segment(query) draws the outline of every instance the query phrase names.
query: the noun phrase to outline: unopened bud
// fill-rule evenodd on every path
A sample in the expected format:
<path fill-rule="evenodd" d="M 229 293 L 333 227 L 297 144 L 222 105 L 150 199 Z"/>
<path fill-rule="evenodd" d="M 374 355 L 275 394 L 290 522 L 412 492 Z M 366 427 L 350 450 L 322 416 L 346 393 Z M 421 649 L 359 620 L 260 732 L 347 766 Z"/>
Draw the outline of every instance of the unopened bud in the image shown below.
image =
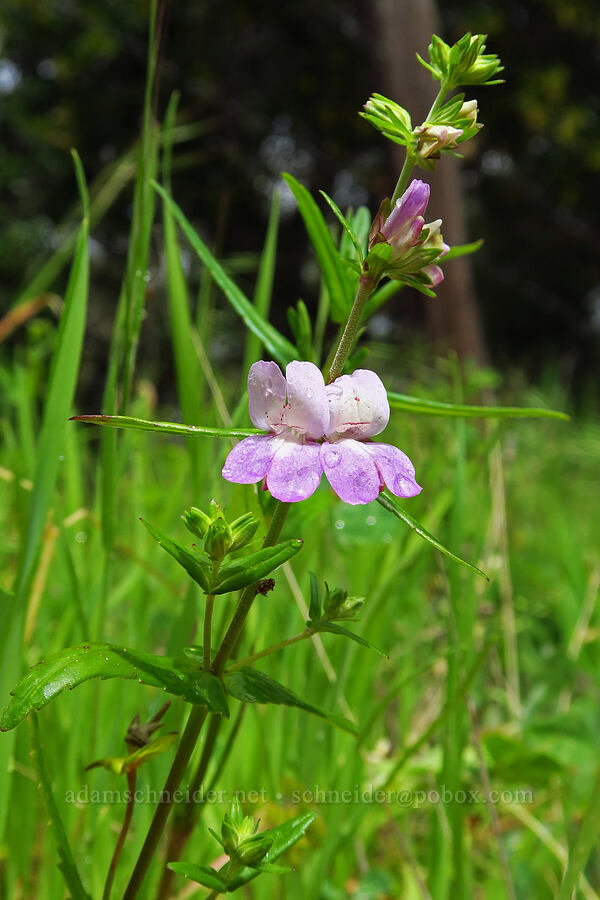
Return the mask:
<path fill-rule="evenodd" d="M 237 850 L 237 859 L 244 865 L 252 867 L 258 865 L 265 857 L 273 845 L 273 839 L 265 835 L 257 834 L 247 839 L 240 844 Z"/>
<path fill-rule="evenodd" d="M 471 100 L 463 103 L 459 110 L 457 118 L 462 119 L 467 119 L 470 126 L 474 126 L 477 122 L 478 106 L 477 100 Z"/>
<path fill-rule="evenodd" d="M 447 150 L 457 148 L 457 140 L 463 133 L 462 129 L 458 129 L 448 125 L 435 125 L 427 123 L 414 130 L 418 137 L 417 151 L 419 156 L 424 159 L 428 159 L 432 157 L 438 158 L 442 150 Z"/>
<path fill-rule="evenodd" d="M 259 526 L 259 521 L 251 512 L 243 515 L 231 523 L 231 528 L 233 540 L 231 547 L 231 551 L 238 550 L 250 542 L 254 536 Z"/>
<path fill-rule="evenodd" d="M 232 529 L 223 517 L 218 517 L 212 521 L 207 531 L 204 543 L 205 550 L 209 557 L 214 561 L 221 561 L 231 548 L 233 542 Z"/>
<path fill-rule="evenodd" d="M 208 515 L 198 508 L 193 507 L 183 513 L 182 518 L 188 530 L 197 537 L 201 539 L 205 537 L 212 520 Z"/>

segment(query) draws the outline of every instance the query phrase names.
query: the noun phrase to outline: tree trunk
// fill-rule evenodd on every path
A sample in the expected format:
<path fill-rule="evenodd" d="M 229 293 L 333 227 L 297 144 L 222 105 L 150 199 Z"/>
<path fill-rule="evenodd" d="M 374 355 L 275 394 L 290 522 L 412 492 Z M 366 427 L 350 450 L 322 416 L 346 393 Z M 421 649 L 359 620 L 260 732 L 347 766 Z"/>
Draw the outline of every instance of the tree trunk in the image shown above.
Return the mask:
<path fill-rule="evenodd" d="M 429 72 L 414 58 L 417 51 L 425 58 L 432 33 L 439 32 L 439 20 L 434 0 L 375 0 L 372 4 L 374 39 L 383 93 L 408 108 L 416 125 L 424 119 L 435 95 L 435 88 Z M 467 257 L 456 259 L 444 267 L 445 280 L 437 289 L 437 299 L 424 299 L 429 330 L 433 341 L 443 347 L 452 347 L 461 358 L 469 357 L 482 364 L 488 360 L 474 289 L 470 261 Z M 431 180 L 433 189 L 428 215 L 429 219 L 442 218 L 444 239 L 451 245 L 465 243 L 466 239 L 463 201 L 460 180 L 460 163 L 447 157 L 439 162 L 435 172 L 425 180 Z M 404 150 L 398 145 L 392 144 L 394 169 L 389 183 L 394 183 L 404 160 Z"/>

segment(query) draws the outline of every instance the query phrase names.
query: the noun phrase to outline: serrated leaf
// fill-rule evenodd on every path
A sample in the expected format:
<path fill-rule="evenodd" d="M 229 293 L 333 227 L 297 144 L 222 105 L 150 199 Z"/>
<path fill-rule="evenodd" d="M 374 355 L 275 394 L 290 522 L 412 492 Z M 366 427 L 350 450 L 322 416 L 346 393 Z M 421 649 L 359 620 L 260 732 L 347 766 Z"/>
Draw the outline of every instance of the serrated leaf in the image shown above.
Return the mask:
<path fill-rule="evenodd" d="M 224 680 L 227 691 L 235 698 L 248 703 L 284 705 L 298 708 L 327 720 L 343 730 L 355 735 L 356 729 L 353 723 L 343 717 L 327 713 L 315 706 L 302 700 L 288 688 L 268 676 L 250 667 L 244 667 L 224 676 Z"/>
<path fill-rule="evenodd" d="M 431 400 L 426 400 L 398 393 L 388 392 L 388 400 L 391 408 L 427 415 L 473 418 L 551 418 L 569 421 L 570 417 L 565 413 L 558 411 L 532 407 L 490 407 L 453 404 Z"/>
<path fill-rule="evenodd" d="M 246 428 L 223 428 L 187 425 L 182 423 L 161 422 L 146 420 L 128 416 L 108 415 L 82 415 L 73 417 L 69 420 L 115 428 L 157 432 L 181 435 L 200 435 L 216 437 L 242 437 L 267 433 L 263 430 L 250 427 Z"/>
<path fill-rule="evenodd" d="M 169 869 L 177 873 L 210 889 L 225 893 L 228 889 L 227 883 L 221 878 L 216 870 L 210 867 L 199 865 L 194 863 L 182 862 L 167 863 Z"/>
<path fill-rule="evenodd" d="M 201 588 L 207 594 L 212 592 L 211 583 L 211 576 L 212 572 L 211 565 L 189 551 L 152 526 L 142 518 L 140 520 L 157 543 L 179 563 L 191 577 Z"/>
<path fill-rule="evenodd" d="M 264 548 L 229 565 L 221 567 L 211 592 L 215 594 L 222 594 L 237 590 L 252 584 L 265 577 L 285 562 L 297 554 L 302 547 L 303 541 L 299 539 L 294 539 L 277 544 L 272 547 Z"/>
<path fill-rule="evenodd" d="M 268 864 L 272 863 L 302 838 L 307 830 L 315 819 L 315 813 L 311 812 L 300 815 L 273 829 L 269 830 L 268 834 L 273 840 L 273 845 L 262 862 Z M 230 891 L 234 891 L 258 876 L 261 871 L 246 866 L 230 880 L 228 886 Z"/>
<path fill-rule="evenodd" d="M 215 675 L 203 672 L 169 657 L 156 655 L 106 643 L 87 643 L 68 648 L 43 659 L 32 668 L 11 693 L 11 699 L 4 711 L 0 724 L 0 731 L 7 731 L 13 728 L 34 710 L 39 710 L 64 691 L 93 678 L 136 680 L 142 684 L 161 688 L 171 694 L 183 697 L 187 702 L 208 707 L 212 711 L 228 716 L 228 706 L 222 683 Z"/>
<path fill-rule="evenodd" d="M 197 233 L 180 208 L 165 190 L 155 182 L 151 182 L 169 208 L 193 248 L 209 271 L 212 277 L 246 325 L 262 342 L 276 360 L 283 366 L 298 357 L 297 349 L 267 321 L 262 316 L 255 305 L 248 299 L 238 286 L 229 276 Z"/>
<path fill-rule="evenodd" d="M 352 226 L 347 220 L 333 199 L 329 197 L 325 191 L 321 190 L 319 192 L 324 198 L 342 225 L 355 248 L 359 260 L 362 264 L 363 255 L 360 241 Z"/>
<path fill-rule="evenodd" d="M 371 643 L 361 636 L 333 622 L 325 622 L 321 623 L 317 622 L 312 625 L 312 629 L 317 632 L 328 632 L 346 637 L 363 646 L 376 652 L 389 660 L 389 655 L 382 650 Z"/>
<path fill-rule="evenodd" d="M 426 530 L 398 504 L 395 498 L 386 490 L 378 495 L 377 501 L 387 510 L 410 527 L 417 534 L 446 556 L 461 565 L 467 568 L 489 581 L 489 577 L 484 572 L 474 565 L 468 562 L 452 552 Z"/>
<path fill-rule="evenodd" d="M 352 288 L 340 256 L 326 223 L 316 203 L 307 189 L 288 173 L 283 173 L 283 177 L 295 197 L 299 211 L 304 221 L 306 229 L 315 251 L 329 295 L 332 320 L 338 323 L 345 321 L 352 304 Z"/>

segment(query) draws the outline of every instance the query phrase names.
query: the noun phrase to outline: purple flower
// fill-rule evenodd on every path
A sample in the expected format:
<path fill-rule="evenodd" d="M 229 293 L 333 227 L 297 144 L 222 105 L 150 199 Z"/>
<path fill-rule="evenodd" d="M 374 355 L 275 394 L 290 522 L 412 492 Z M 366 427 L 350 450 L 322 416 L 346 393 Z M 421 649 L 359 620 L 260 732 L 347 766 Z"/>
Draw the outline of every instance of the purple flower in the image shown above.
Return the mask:
<path fill-rule="evenodd" d="M 404 453 L 392 445 L 373 443 L 368 439 L 382 432 L 388 423 L 390 411 L 385 389 L 377 374 L 368 370 L 357 370 L 351 375 L 343 375 L 326 387 L 319 368 L 310 362 L 293 361 L 287 366 L 285 378 L 276 363 L 261 361 L 251 367 L 248 378 L 250 417 L 255 426 L 270 431 L 265 435 L 251 436 L 238 443 L 228 455 L 222 473 L 227 480 L 245 485 L 263 480 L 273 496 L 284 502 L 294 502 L 306 499 L 314 493 L 324 472 L 336 494 L 348 504 L 364 504 L 374 500 L 385 485 L 398 497 L 412 497 L 421 492 L 412 463 Z"/>

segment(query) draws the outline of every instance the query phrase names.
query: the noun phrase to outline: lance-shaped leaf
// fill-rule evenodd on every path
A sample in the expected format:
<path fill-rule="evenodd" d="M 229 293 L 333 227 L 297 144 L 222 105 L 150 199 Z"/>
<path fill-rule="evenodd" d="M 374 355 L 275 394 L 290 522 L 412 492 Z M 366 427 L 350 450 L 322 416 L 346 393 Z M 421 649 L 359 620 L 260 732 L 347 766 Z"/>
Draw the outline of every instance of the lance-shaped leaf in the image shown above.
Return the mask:
<path fill-rule="evenodd" d="M 269 323 L 262 317 L 257 308 L 245 295 L 225 271 L 187 219 L 181 209 L 161 186 L 153 182 L 155 189 L 161 196 L 192 246 L 228 300 L 250 330 L 259 338 L 275 359 L 283 366 L 298 357 L 297 349 Z"/>
<path fill-rule="evenodd" d="M 371 643 L 361 636 L 333 622 L 319 622 L 312 625 L 311 631 L 316 632 L 327 632 L 346 637 L 363 646 L 374 651 L 389 660 L 389 655 L 382 650 Z"/>
<path fill-rule="evenodd" d="M 136 769 L 146 762 L 170 749 L 177 739 L 177 732 L 171 732 L 154 740 L 125 757 L 110 757 L 97 760 L 89 764 L 85 768 L 86 771 L 94 768 L 103 767 L 119 775 L 129 770 Z"/>
<path fill-rule="evenodd" d="M 391 408 L 427 415 L 472 418 L 551 418 L 569 421 L 570 417 L 563 412 L 541 408 L 531 407 L 491 407 L 453 404 L 431 400 L 426 400 L 398 393 L 388 392 L 388 400 Z"/>
<path fill-rule="evenodd" d="M 228 716 L 228 706 L 222 683 L 216 676 L 198 670 L 186 662 L 106 643 L 88 643 L 68 648 L 41 660 L 32 668 L 11 693 L 11 699 L 4 711 L 0 724 L 0 731 L 7 731 L 13 728 L 34 710 L 39 710 L 64 691 L 69 690 L 90 679 L 121 678 L 160 688 L 171 694 L 182 697 L 190 703 L 207 707 L 212 711 Z"/>
<path fill-rule="evenodd" d="M 265 577 L 299 552 L 303 544 L 302 539 L 292 539 L 258 551 L 242 558 L 231 564 L 220 568 L 217 578 L 212 587 L 212 594 L 222 594 L 237 590 L 255 583 Z"/>
<path fill-rule="evenodd" d="M 450 559 L 478 574 L 489 582 L 489 578 L 482 570 L 458 556 L 448 549 L 425 529 L 411 516 L 402 509 L 393 496 L 386 489 L 378 496 L 377 500 L 384 508 L 406 524 L 421 537 Z"/>
<path fill-rule="evenodd" d="M 288 688 L 268 676 L 250 667 L 244 667 L 233 672 L 225 674 L 224 680 L 227 691 L 234 697 L 244 702 L 249 703 L 284 705 L 298 708 L 327 720 L 343 730 L 355 735 L 356 731 L 354 724 L 346 718 L 328 713 L 313 705 L 302 700 Z"/>
<path fill-rule="evenodd" d="M 164 550 L 180 564 L 205 593 L 211 593 L 211 564 L 192 553 L 156 529 L 143 519 L 140 519 L 150 534 Z"/>
<path fill-rule="evenodd" d="M 228 889 L 227 883 L 214 868 L 193 863 L 183 862 L 174 862 L 168 864 L 168 868 L 178 874 L 183 875 L 189 879 L 198 883 L 214 891 L 226 893 Z"/>
<path fill-rule="evenodd" d="M 69 420 L 115 428 L 157 432 L 163 432 L 175 435 L 182 435 L 191 436 L 196 435 L 218 437 L 242 437 L 267 433 L 262 430 L 250 427 L 246 428 L 226 428 L 188 425 L 182 423 L 160 422 L 145 420 L 129 416 L 109 415 L 81 415 L 73 417 Z"/>
<path fill-rule="evenodd" d="M 316 203 L 307 189 L 288 173 L 283 173 L 283 177 L 293 194 L 305 224 L 306 229 L 315 251 L 329 295 L 332 320 L 338 323 L 345 321 L 352 304 L 352 286 L 347 274 L 345 266 L 336 247 L 326 223 Z"/>
<path fill-rule="evenodd" d="M 340 222 L 353 245 L 357 253 L 358 259 L 362 264 L 363 258 L 362 248 L 359 237 L 354 230 L 352 224 L 348 221 L 332 198 L 327 195 L 325 191 L 321 190 L 319 192 L 324 198 Z"/>

